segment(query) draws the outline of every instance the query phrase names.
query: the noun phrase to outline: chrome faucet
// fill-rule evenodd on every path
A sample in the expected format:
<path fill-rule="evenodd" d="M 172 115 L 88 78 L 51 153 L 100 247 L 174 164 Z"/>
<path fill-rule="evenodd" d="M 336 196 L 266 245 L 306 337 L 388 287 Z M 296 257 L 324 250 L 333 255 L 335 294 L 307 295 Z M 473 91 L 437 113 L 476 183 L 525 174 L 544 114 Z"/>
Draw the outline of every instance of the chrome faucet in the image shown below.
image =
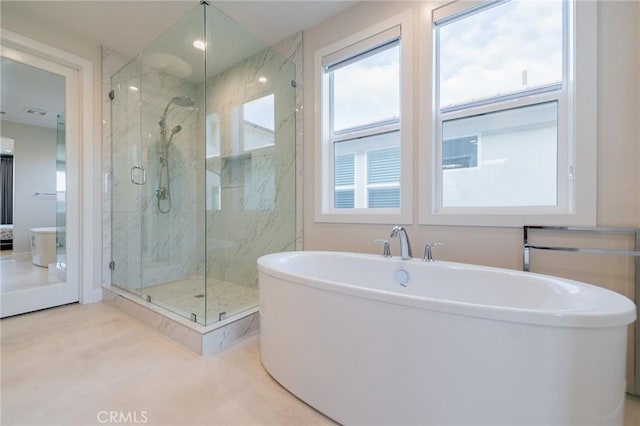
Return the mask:
<path fill-rule="evenodd" d="M 391 254 L 389 242 L 386 240 L 381 239 L 377 239 L 373 241 L 375 242 L 384 244 L 383 245 L 383 251 L 382 256 L 385 257 L 391 257 Z"/>
<path fill-rule="evenodd" d="M 432 252 L 432 248 L 435 247 L 442 246 L 445 244 L 439 243 L 427 243 L 425 246 L 424 256 L 423 257 L 423 261 L 428 262 L 434 262 L 435 260 L 433 257 Z"/>
<path fill-rule="evenodd" d="M 412 258 L 412 252 L 411 247 L 407 233 L 404 227 L 399 226 L 395 226 L 392 230 L 390 237 L 396 238 L 400 238 L 401 258 L 403 260 L 408 260 Z"/>

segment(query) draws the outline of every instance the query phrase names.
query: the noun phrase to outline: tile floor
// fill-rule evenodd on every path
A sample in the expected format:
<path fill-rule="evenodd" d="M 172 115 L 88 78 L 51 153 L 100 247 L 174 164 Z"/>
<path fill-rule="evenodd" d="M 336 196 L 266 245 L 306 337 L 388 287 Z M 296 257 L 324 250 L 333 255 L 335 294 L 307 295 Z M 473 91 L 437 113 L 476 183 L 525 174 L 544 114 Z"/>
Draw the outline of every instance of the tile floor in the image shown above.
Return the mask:
<path fill-rule="evenodd" d="M 328 425 L 332 422 L 290 394 L 275 382 L 262 367 L 259 358 L 258 336 L 254 335 L 213 356 L 203 357 L 187 351 L 112 307 L 99 302 L 91 305 L 72 305 L 5 319 L 0 322 L 2 336 L 1 425 L 98 425 L 110 411 L 137 416 L 138 424 L 145 417 L 148 425 Z M 131 416 L 128 423 L 135 423 Z"/>
<path fill-rule="evenodd" d="M 259 358 L 259 339 L 255 335 L 213 356 L 203 357 L 187 351 L 109 305 L 100 303 L 89 305 L 71 305 L 5 319 L 0 322 L 2 338 L 1 413 L 0 424 L 5 425 L 91 425 L 106 424 L 111 411 L 129 421 L 119 423 L 159 425 L 328 425 L 334 423 L 293 396 L 275 382 L 262 367 Z M 625 426 L 640 425 L 640 399 L 628 397 L 626 407 Z"/>
<path fill-rule="evenodd" d="M 23 260 L 17 259 L 9 252 L 3 250 L 0 259 L 0 291 L 4 292 L 37 287 L 49 284 L 62 282 L 49 274 L 48 268 L 40 267 L 33 265 L 30 260 Z"/>

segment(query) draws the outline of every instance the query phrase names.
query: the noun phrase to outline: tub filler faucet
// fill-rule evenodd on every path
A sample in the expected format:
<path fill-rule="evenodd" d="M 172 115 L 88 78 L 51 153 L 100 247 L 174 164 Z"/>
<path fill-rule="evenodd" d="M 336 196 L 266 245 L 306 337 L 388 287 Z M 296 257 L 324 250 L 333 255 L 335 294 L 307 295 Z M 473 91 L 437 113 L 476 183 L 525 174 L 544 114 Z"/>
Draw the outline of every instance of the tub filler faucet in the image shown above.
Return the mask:
<path fill-rule="evenodd" d="M 412 252 L 411 247 L 407 233 L 404 227 L 399 226 L 395 226 L 392 230 L 390 237 L 395 238 L 400 238 L 401 258 L 403 260 L 408 260 L 412 258 Z"/>

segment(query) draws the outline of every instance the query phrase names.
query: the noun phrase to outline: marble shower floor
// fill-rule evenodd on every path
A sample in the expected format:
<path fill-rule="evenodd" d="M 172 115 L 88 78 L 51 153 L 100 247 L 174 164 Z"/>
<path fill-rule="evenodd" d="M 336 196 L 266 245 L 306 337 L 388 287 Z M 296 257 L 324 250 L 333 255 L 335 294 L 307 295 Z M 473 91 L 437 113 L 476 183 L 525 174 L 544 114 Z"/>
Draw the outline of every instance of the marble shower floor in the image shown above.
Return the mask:
<path fill-rule="evenodd" d="M 206 297 L 203 277 L 194 276 L 186 279 L 146 287 L 142 289 L 142 297 L 146 300 L 147 296 L 151 296 L 152 303 L 178 314 L 186 318 L 191 318 L 192 313 L 196 314 L 200 323 L 206 307 L 207 320 L 209 324 L 218 320 L 221 313 L 225 312 L 228 317 L 251 308 L 258 304 L 258 289 L 218 280 L 207 279 Z"/>
<path fill-rule="evenodd" d="M 4 292 L 34 288 L 50 284 L 63 282 L 61 280 L 49 275 L 48 268 L 40 267 L 33 265 L 30 260 L 24 260 L 16 259 L 11 251 L 2 251 L 0 258 L 0 292 Z"/>

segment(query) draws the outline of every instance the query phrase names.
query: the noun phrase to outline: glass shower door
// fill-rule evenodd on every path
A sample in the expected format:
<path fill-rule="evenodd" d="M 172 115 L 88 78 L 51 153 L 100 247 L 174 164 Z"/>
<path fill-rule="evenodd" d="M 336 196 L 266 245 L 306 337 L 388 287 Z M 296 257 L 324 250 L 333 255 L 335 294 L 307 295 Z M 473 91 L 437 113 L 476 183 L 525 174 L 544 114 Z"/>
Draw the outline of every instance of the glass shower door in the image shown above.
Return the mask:
<path fill-rule="evenodd" d="M 112 190 L 111 194 L 112 214 L 112 246 L 111 281 L 113 285 L 140 295 L 141 277 L 140 249 L 141 237 L 142 190 L 146 184 L 146 172 L 142 164 L 142 139 L 140 113 L 140 61 L 139 57 L 130 62 L 121 70 L 112 77 Z"/>
<path fill-rule="evenodd" d="M 141 292 L 144 299 L 194 322 L 205 324 L 204 222 L 204 199 L 202 192 L 204 177 L 204 147 L 202 125 L 204 74 L 204 52 L 193 43 L 204 40 L 204 6 L 197 6 L 145 49 L 140 55 L 141 77 L 141 108 L 142 160 L 147 171 L 147 184 L 141 187 Z"/>

